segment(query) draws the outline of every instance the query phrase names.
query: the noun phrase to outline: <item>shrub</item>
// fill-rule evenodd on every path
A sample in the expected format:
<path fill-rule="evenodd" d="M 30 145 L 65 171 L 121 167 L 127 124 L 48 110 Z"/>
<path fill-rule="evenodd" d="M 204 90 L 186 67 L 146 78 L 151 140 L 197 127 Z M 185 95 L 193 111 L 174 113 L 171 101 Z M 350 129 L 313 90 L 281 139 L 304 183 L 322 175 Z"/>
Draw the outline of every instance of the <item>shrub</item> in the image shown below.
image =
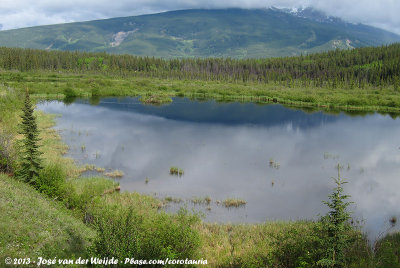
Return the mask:
<path fill-rule="evenodd" d="M 91 177 L 89 178 L 81 178 L 73 180 L 67 181 L 65 188 L 69 190 L 66 192 L 66 196 L 64 200 L 68 208 L 75 208 L 80 209 L 84 211 L 93 198 L 97 196 L 100 196 L 110 189 L 115 189 L 118 184 L 106 178 Z"/>
<path fill-rule="evenodd" d="M 15 152 L 13 146 L 12 140 L 14 139 L 14 135 L 8 132 L 0 130 L 0 172 L 2 172 L 12 174 L 14 170 L 15 162 Z"/>
<path fill-rule="evenodd" d="M 64 89 L 63 93 L 65 96 L 65 98 L 70 98 L 77 97 L 78 95 L 76 91 L 69 87 L 68 87 Z"/>
<path fill-rule="evenodd" d="M 277 235 L 274 245 L 274 251 L 272 255 L 277 262 L 284 267 L 318 267 L 317 262 L 323 255 L 325 251 L 321 246 L 322 240 L 326 238 L 323 233 L 321 223 L 313 223 L 313 227 L 309 227 L 312 225 L 299 224 L 295 224 Z"/>
<path fill-rule="evenodd" d="M 387 267 L 400 267 L 400 232 L 396 233 L 390 234 L 377 242 L 375 248 L 375 255 L 376 267 L 380 268 Z"/>
<path fill-rule="evenodd" d="M 101 95 L 100 92 L 99 88 L 95 87 L 91 89 L 91 95 L 92 97 L 96 97 Z"/>
<path fill-rule="evenodd" d="M 122 260 L 127 257 L 138 259 L 166 259 L 164 258 L 177 259 L 193 258 L 195 257 L 200 244 L 199 234 L 191 226 L 199 219 L 195 216 L 188 215 L 186 211 L 182 210 L 174 217 L 165 213 L 160 213 L 154 212 L 144 215 L 132 206 L 128 208 L 116 208 L 111 212 L 110 208 L 107 209 L 107 213 L 99 213 L 95 218 L 94 225 L 98 232 L 98 236 L 94 244 L 93 252 L 102 258 L 107 257 L 115 257 Z"/>
<path fill-rule="evenodd" d="M 65 187 L 65 183 L 67 175 L 63 167 L 58 163 L 53 163 L 46 166 L 41 170 L 37 179 L 35 187 L 41 192 L 51 197 L 57 197 L 64 198 L 66 189 Z"/>

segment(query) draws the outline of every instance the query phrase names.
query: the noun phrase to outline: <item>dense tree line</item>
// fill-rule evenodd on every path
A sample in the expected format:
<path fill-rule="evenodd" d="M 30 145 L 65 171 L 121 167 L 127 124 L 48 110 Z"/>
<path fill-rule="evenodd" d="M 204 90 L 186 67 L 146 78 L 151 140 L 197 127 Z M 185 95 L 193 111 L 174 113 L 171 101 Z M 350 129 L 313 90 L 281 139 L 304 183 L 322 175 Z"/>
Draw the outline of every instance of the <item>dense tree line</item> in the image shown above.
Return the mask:
<path fill-rule="evenodd" d="M 64 51 L 51 51 L 0 47 L 0 68 L 6 70 L 17 70 L 24 71 L 41 70 L 83 72 L 87 71 L 117 75 L 137 75 L 162 78 L 185 79 L 216 80 L 234 82 L 245 82 L 250 81 L 263 83 L 276 82 L 291 87 L 301 87 L 315 86 L 336 88 L 337 87 L 355 87 L 362 88 L 366 86 L 394 86 L 397 90 L 400 86 L 400 44 L 394 44 L 386 46 L 359 48 L 351 50 L 338 50 L 302 56 L 277 58 L 255 59 L 207 58 L 165 59 L 150 57 L 141 57 L 129 55 L 115 55 L 103 53 L 72 52 Z"/>

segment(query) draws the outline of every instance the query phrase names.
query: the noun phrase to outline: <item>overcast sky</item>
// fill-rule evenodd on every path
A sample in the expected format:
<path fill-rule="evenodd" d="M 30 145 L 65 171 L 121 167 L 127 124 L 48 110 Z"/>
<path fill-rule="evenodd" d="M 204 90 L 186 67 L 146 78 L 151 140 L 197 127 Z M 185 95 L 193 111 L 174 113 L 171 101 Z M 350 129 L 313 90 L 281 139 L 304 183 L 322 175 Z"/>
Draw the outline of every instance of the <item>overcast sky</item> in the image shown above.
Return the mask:
<path fill-rule="evenodd" d="M 272 6 L 281 7 L 311 7 L 324 12 L 331 16 L 336 16 L 348 21 L 358 23 L 362 23 L 382 28 L 400 34 L 400 0 L 280 0 L 165 0 L 67 0 L 0 0 L 0 22 L 3 30 L 31 26 L 90 20 L 126 16 L 154 13 L 172 10 L 195 8 L 227 8 L 231 7 L 250 8 L 264 8 Z"/>

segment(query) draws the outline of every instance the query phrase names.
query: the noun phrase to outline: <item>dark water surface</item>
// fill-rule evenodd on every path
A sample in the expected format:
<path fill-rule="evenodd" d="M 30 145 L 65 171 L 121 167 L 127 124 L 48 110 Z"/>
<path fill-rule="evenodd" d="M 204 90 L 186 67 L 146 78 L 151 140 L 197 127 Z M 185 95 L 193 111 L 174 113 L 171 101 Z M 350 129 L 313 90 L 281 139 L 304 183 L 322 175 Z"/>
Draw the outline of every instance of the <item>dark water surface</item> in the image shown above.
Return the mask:
<path fill-rule="evenodd" d="M 170 210 L 175 210 L 179 206 L 186 206 L 205 213 L 205 220 L 223 222 L 260 222 L 268 220 L 283 220 L 316 219 L 318 214 L 325 214 L 328 208 L 320 201 L 325 200 L 335 186 L 331 177 L 338 176 L 335 167 L 339 162 L 343 167 L 341 174 L 349 182 L 344 187 L 354 203 L 351 208 L 356 218 L 365 220 L 364 230 L 375 236 L 389 227 L 389 219 L 394 216 L 400 218 L 400 120 L 378 114 L 351 117 L 343 114 L 330 115 L 319 112 L 310 114 L 278 105 L 263 105 L 232 103 L 200 102 L 177 98 L 172 104 L 159 107 L 143 105 L 135 98 L 105 98 L 95 107 L 86 100 L 79 100 L 69 105 L 56 101 L 40 103 L 37 107 L 45 112 L 63 115 L 57 119 L 57 128 L 70 148 L 69 155 L 81 163 L 89 163 L 109 169 L 120 169 L 126 174 L 120 181 L 122 190 L 151 194 L 161 198 L 168 197 L 181 198 L 186 202 L 170 206 Z M 229 209 L 217 204 L 217 200 L 222 201 L 227 198 L 239 198 L 248 202 L 244 208 Z M 193 205 L 189 199 L 211 197 L 210 211 L 205 205 Z M 169 175 L 170 166 L 176 166 L 185 170 L 182 177 Z M 271 168 L 270 159 L 276 164 Z"/>

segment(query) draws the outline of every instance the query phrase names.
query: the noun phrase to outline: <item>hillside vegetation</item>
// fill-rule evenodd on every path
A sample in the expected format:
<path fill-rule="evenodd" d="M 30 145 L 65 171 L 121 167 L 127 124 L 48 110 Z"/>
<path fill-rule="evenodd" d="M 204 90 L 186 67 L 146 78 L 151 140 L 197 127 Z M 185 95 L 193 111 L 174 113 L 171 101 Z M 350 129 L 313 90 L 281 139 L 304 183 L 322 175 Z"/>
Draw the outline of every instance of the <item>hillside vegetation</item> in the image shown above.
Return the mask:
<path fill-rule="evenodd" d="M 222 57 L 243 58 L 289 56 L 329 50 L 368 46 L 376 46 L 400 41 L 400 36 L 389 32 L 368 26 L 346 23 L 338 19 L 324 21 L 301 17 L 294 14 L 277 9 L 223 9 L 221 10 L 185 10 L 146 15 L 74 23 L 43 26 L 12 30 L 0 31 L 0 46 L 29 48 L 53 50 L 77 50 L 91 52 L 102 52 L 171 58 L 194 57 Z"/>
<path fill-rule="evenodd" d="M 88 227 L 80 220 L 74 217 L 71 212 L 58 202 L 52 201 L 38 193 L 35 189 L 4 174 L 0 174 L 0 230 L 0 263 L 3 264 L 5 257 L 19 258 L 28 257 L 33 259 L 38 257 L 49 258 L 56 256 L 60 258 L 69 258 L 72 256 L 80 256 L 84 257 L 88 255 L 87 249 L 93 242 L 96 235 L 95 231 Z"/>

